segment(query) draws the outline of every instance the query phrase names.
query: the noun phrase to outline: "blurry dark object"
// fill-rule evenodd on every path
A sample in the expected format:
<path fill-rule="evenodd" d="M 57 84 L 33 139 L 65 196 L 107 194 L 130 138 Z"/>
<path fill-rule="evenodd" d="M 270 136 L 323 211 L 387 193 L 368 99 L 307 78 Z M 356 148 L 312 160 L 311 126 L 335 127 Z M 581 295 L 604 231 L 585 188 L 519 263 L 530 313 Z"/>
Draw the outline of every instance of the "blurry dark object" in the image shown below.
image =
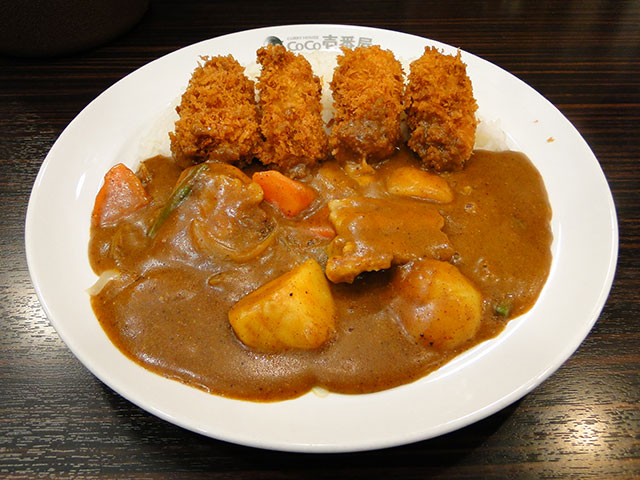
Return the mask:
<path fill-rule="evenodd" d="M 97 46 L 120 35 L 137 23 L 148 8 L 149 0 L 0 0 L 0 53 L 16 56 L 50 56 L 71 53 Z"/>

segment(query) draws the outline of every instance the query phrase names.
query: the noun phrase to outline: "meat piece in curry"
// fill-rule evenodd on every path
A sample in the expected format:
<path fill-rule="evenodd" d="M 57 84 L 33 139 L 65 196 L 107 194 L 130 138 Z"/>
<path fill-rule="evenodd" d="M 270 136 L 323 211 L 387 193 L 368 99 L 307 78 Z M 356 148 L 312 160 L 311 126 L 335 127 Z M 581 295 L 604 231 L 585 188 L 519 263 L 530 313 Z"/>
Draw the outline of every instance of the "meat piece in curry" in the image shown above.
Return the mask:
<path fill-rule="evenodd" d="M 427 203 L 390 198 L 373 198 L 361 196 L 355 196 L 329 202 L 330 219 L 337 233 L 327 250 L 329 256 L 326 268 L 326 276 L 335 283 L 345 282 L 352 283 L 357 276 L 364 272 L 387 269 L 394 265 L 400 265 L 421 257 L 427 257 L 448 260 L 453 252 L 446 236 L 441 230 L 444 225 L 444 220 L 435 206 Z"/>

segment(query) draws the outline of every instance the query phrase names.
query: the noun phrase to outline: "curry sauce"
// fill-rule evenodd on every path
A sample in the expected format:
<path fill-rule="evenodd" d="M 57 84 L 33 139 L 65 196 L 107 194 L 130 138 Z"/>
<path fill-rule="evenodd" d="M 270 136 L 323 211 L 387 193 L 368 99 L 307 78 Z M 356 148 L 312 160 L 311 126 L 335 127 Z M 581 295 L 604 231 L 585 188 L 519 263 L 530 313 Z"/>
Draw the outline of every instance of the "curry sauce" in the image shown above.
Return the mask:
<path fill-rule="evenodd" d="M 509 320 L 532 308 L 546 280 L 551 264 L 551 211 L 542 178 L 525 154 L 476 150 L 462 171 L 440 174 L 453 191 L 453 200 L 442 203 L 413 198 L 395 198 L 384 185 L 391 171 L 407 166 L 424 169 L 413 153 L 403 148 L 390 158 L 373 164 L 367 173 L 354 172 L 332 159 L 314 167 L 300 181 L 314 190 L 317 197 L 310 208 L 293 218 L 287 217 L 267 202 L 254 201 L 221 177 L 201 181 L 152 237 L 148 233 L 182 173 L 171 158 L 156 157 L 143 161 L 137 173 L 150 198 L 149 203 L 115 224 L 92 227 L 89 254 L 95 273 L 117 272 L 92 299 L 93 308 L 106 334 L 123 353 L 149 370 L 221 396 L 258 401 L 274 401 L 300 396 L 316 386 L 335 392 L 352 394 L 379 391 L 417 380 L 469 348 L 500 333 Z M 378 215 L 369 213 L 345 219 L 355 242 L 367 232 L 379 231 L 386 242 L 402 244 L 402 253 L 379 263 L 376 234 L 365 244 L 372 247 L 362 255 L 378 267 L 329 285 L 336 308 L 335 333 L 318 349 L 263 352 L 244 346 L 229 324 L 228 312 L 240 299 L 312 257 L 325 269 L 331 255 L 332 239 L 317 234 L 317 227 L 332 227 L 328 217 L 328 203 L 336 199 L 371 199 L 369 205 L 385 205 Z M 394 284 L 398 269 L 413 258 L 431 257 L 455 266 L 482 293 L 481 325 L 473 337 L 454 348 L 431 348 L 407 333 L 394 308 L 398 291 Z M 202 231 L 213 228 L 221 232 L 213 244 Z M 247 173 L 263 167 L 248 166 Z"/>

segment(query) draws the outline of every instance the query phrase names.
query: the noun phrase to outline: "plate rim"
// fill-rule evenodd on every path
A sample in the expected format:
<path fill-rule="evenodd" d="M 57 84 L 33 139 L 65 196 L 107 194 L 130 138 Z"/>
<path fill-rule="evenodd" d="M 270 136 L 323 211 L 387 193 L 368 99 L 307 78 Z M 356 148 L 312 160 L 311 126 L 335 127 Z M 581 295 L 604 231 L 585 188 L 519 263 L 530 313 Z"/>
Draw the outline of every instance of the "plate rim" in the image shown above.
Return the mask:
<path fill-rule="evenodd" d="M 599 181 L 604 183 L 608 192 L 610 218 L 612 227 L 610 234 L 609 266 L 597 299 L 594 303 L 592 319 L 584 324 L 585 333 L 574 338 L 572 343 L 566 345 L 564 350 L 556 353 L 556 361 L 540 376 L 530 379 L 508 395 L 493 403 L 476 410 L 471 415 L 444 424 L 427 436 L 418 430 L 400 440 L 385 441 L 380 439 L 364 441 L 357 445 L 295 443 L 262 441 L 255 439 L 238 439 L 232 435 L 218 434 L 201 430 L 170 415 L 164 411 L 140 402 L 136 396 L 122 391 L 118 384 L 100 374 L 84 362 L 72 342 L 68 339 L 67 332 L 53 315 L 45 294 L 41 289 L 38 269 L 34 263 L 36 256 L 32 237 L 38 187 L 43 182 L 50 163 L 55 156 L 50 153 L 75 123 L 80 122 L 88 109 L 99 100 L 102 95 L 120 85 L 129 77 L 161 60 L 215 40 L 220 41 L 229 37 L 253 33 L 300 28 L 335 28 L 382 32 L 386 34 L 414 37 L 417 41 L 456 47 L 421 36 L 381 28 L 334 24 L 298 24 L 265 27 L 235 32 L 205 40 L 186 46 L 162 56 L 135 70 L 116 82 L 91 101 L 65 128 L 56 140 L 42 163 L 30 194 L 25 221 L 25 248 L 28 268 L 31 280 L 43 310 L 61 338 L 77 359 L 101 381 L 122 396 L 146 411 L 184 428 L 211 437 L 234 443 L 273 450 L 307 452 L 350 452 L 391 447 L 435 437 L 461 428 L 493 414 L 521 398 L 553 374 L 571 356 L 584 340 L 597 321 L 604 307 L 613 283 L 618 257 L 618 223 L 613 196 L 601 166 L 583 137 L 559 110 L 537 91 L 514 75 L 492 63 L 469 52 L 463 51 L 465 55 L 470 55 L 497 68 L 530 89 L 566 120 L 595 160 L 600 176 Z"/>

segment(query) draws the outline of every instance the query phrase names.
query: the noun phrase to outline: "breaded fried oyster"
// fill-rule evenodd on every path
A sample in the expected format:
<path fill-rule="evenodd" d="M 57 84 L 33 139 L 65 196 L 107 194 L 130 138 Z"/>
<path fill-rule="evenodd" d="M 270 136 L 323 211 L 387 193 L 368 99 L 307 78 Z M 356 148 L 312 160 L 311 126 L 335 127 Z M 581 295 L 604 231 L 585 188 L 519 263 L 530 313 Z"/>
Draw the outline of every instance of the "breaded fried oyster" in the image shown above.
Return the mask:
<path fill-rule="evenodd" d="M 351 159 L 356 161 L 381 159 L 390 156 L 396 148 L 400 140 L 400 117 L 403 111 L 403 96 L 404 88 L 402 67 L 391 51 L 382 49 L 378 46 L 351 48 L 343 48 L 336 67 L 331 85 L 335 110 L 334 122 L 330 138 L 330 147 L 334 156 L 339 159 Z"/>
<path fill-rule="evenodd" d="M 314 75 L 310 64 L 303 56 L 294 54 L 281 45 L 270 45 L 258 49 L 257 54 L 258 62 L 263 66 L 257 85 L 260 97 L 261 118 L 260 130 L 264 140 L 260 148 L 259 159 L 264 164 L 274 164 L 286 172 L 299 164 L 312 165 L 328 156 L 328 143 L 322 119 L 321 86 L 319 78 Z"/>
<path fill-rule="evenodd" d="M 473 150 L 477 121 L 475 117 L 477 106 L 473 94 L 471 81 L 466 73 L 466 66 L 461 60 L 459 51 L 455 57 L 443 54 L 433 47 L 426 47 L 423 56 L 411 63 L 406 96 L 408 123 L 411 132 L 408 146 L 422 158 L 423 163 L 438 171 L 459 170 L 469 158 Z"/>
<path fill-rule="evenodd" d="M 254 83 L 244 75 L 244 69 L 233 57 L 229 56 L 203 57 L 204 64 L 198 66 L 193 73 L 188 86 L 182 97 L 181 103 L 176 109 L 180 117 L 175 124 L 175 131 L 170 134 L 171 150 L 179 165 L 185 166 L 209 160 L 240 164 L 251 161 L 255 155 L 260 138 L 258 130 L 258 113 L 255 101 Z"/>

